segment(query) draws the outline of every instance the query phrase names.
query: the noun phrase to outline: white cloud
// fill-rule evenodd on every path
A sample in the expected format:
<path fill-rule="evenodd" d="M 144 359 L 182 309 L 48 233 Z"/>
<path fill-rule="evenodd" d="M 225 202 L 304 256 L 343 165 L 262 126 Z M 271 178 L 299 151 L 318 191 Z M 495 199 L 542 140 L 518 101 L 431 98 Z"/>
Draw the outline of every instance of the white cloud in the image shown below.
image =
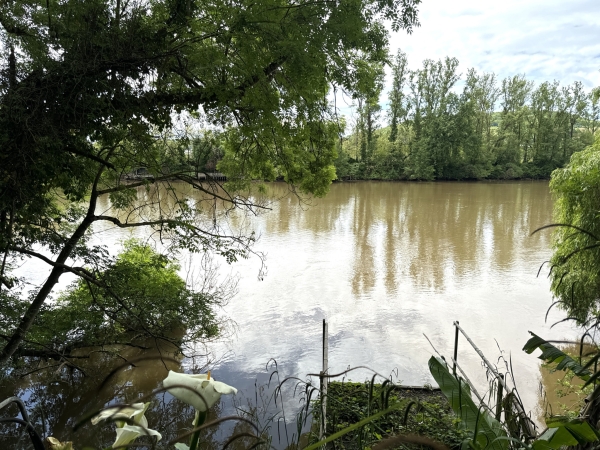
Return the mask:
<path fill-rule="evenodd" d="M 469 67 L 473 67 L 479 72 L 495 72 L 499 79 L 521 73 L 538 83 L 545 81 L 559 80 L 563 85 L 579 80 L 588 88 L 600 85 L 600 0 L 588 0 L 551 1 L 545 0 L 505 0 L 490 2 L 479 0 L 422 0 L 419 17 L 422 25 L 411 36 L 401 32 L 393 34 L 390 43 L 392 54 L 399 48 L 407 53 L 411 68 L 419 68 L 424 58 L 439 59 L 447 56 L 459 58 L 461 72 L 465 73 Z"/>
<path fill-rule="evenodd" d="M 392 56 L 401 48 L 407 55 L 409 66 L 413 70 L 421 67 L 424 59 L 438 60 L 447 57 L 455 57 L 460 61 L 459 72 L 464 75 L 471 66 L 478 72 L 494 72 L 499 82 L 504 78 L 522 74 L 537 84 L 546 81 L 559 81 L 561 85 L 568 85 L 580 80 L 587 90 L 600 84 L 600 0 L 422 0 L 419 10 L 420 25 L 410 36 L 402 31 L 390 35 L 390 52 Z M 341 114 L 352 120 L 354 110 L 351 106 L 351 100 L 338 94 L 337 105 Z M 387 93 L 391 84 L 391 75 L 388 67 L 385 90 L 380 99 L 383 108 L 387 110 Z"/>

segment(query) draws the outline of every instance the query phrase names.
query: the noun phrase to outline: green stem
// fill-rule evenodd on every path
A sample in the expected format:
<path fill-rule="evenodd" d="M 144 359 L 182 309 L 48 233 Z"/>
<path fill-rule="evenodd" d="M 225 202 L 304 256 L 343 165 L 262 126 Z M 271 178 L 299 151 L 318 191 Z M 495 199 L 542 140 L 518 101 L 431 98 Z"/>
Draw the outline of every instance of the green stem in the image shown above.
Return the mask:
<path fill-rule="evenodd" d="M 201 430 L 197 430 L 192 436 L 190 444 L 190 450 L 197 450 L 200 434 Z M 207 413 L 206 411 L 202 412 L 198 411 L 197 414 L 198 415 L 197 419 L 194 424 L 194 428 L 196 428 L 200 426 L 204 423 L 206 419 Z"/>

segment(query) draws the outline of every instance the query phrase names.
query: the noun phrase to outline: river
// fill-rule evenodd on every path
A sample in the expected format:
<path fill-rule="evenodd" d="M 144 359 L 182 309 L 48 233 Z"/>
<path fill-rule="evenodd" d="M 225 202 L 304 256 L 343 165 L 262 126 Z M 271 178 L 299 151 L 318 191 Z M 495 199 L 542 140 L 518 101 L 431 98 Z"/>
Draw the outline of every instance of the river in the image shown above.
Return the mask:
<path fill-rule="evenodd" d="M 238 405 L 255 398 L 255 391 L 267 383 L 274 364 L 264 368 L 271 359 L 276 360 L 279 377 L 292 376 L 303 378 L 320 370 L 322 320 L 326 318 L 329 328 L 329 366 L 332 374 L 356 366 L 366 366 L 406 385 L 433 384 L 426 362 L 434 352 L 424 336 L 444 355 L 451 357 L 454 340 L 453 323 L 456 319 L 489 359 L 502 365 L 501 355 L 512 360 L 516 381 L 526 408 L 535 411 L 538 404 L 539 360 L 521 351 L 530 330 L 546 338 L 573 338 L 576 333 L 568 323 L 549 328 L 564 315 L 555 309 L 544 319 L 551 300 L 547 270 L 537 271 L 551 255 L 551 237 L 548 231 L 530 235 L 536 228 L 552 222 L 552 201 L 546 181 L 521 181 L 517 182 L 456 182 L 410 183 L 376 182 L 335 183 L 325 198 L 302 201 L 290 193 L 284 184 L 273 183 L 267 190 L 276 200 L 269 211 L 243 221 L 261 237 L 254 247 L 266 255 L 266 276 L 259 277 L 261 262 L 257 256 L 228 265 L 221 263 L 220 274 L 239 275 L 238 292 L 220 313 L 234 324 L 233 331 L 225 339 L 202 346 L 210 354 L 212 373 L 217 378 L 239 388 Z M 475 384 L 485 389 L 485 373 L 476 354 L 462 338 L 457 358 Z M 96 239 L 106 243 L 114 252 L 130 232 L 107 228 L 99 230 Z M 298 403 L 291 386 L 283 392 L 288 411 L 293 411 Z M 347 378 L 361 381 L 371 376 L 367 368 L 348 373 Z M 189 370 L 199 361 L 183 360 L 183 366 Z M 222 408 L 228 412 L 232 407 L 229 399 Z M 39 274 L 38 269 L 22 269 L 26 272 Z M 165 375 L 158 370 L 156 383 Z M 231 223 L 240 224 L 240 216 Z M 186 258 L 184 269 L 191 266 Z M 21 385 L 21 394 L 28 388 Z"/>

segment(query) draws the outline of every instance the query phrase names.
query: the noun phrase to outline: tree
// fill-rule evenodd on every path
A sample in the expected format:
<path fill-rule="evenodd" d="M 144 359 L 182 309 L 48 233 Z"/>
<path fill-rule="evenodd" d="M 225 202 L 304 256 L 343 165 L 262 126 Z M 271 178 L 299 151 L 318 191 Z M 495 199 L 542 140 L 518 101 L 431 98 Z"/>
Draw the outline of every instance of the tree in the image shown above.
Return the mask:
<path fill-rule="evenodd" d="M 409 169 L 412 173 L 410 178 L 423 179 L 446 178 L 454 155 L 458 154 L 458 149 L 454 141 L 455 129 L 451 123 L 456 112 L 457 100 L 456 95 L 451 90 L 460 77 L 456 72 L 458 65 L 458 59 L 446 57 L 444 61 L 424 60 L 423 68 L 413 73 L 411 79 L 412 104 L 414 109 L 413 118 L 413 125 L 416 129 L 414 145 L 409 156 Z"/>
<path fill-rule="evenodd" d="M 248 198 L 233 194 L 232 189 L 248 188 L 253 180 L 281 177 L 308 193 L 323 195 L 334 177 L 335 139 L 338 128 L 327 99 L 331 85 L 339 86 L 359 97 L 366 73 L 386 59 L 387 32 L 381 21 L 390 20 L 394 30 L 416 27 L 418 0 L 350 0 L 342 4 L 323 2 L 290 2 L 272 0 L 201 3 L 196 0 L 85 0 L 17 0 L 0 4 L 0 38 L 6 54 L 0 78 L 0 250 L 2 254 L 1 279 L 5 289 L 15 288 L 17 281 L 10 274 L 10 263 L 23 256 L 39 258 L 52 268 L 48 278 L 31 297 L 20 319 L 0 331 L 3 344 L 0 360 L 3 364 L 19 349 L 62 274 L 69 271 L 98 288 L 107 289 L 100 276 L 106 255 L 102 248 L 86 245 L 91 226 L 102 221 L 121 227 L 149 226 L 173 247 L 199 252 L 215 252 L 230 260 L 246 255 L 254 237 L 224 234 L 216 217 L 208 220 L 200 214 L 205 204 L 221 203 L 224 207 L 257 208 Z M 199 116 L 224 132 L 220 145 L 226 152 L 218 168 L 228 174 L 230 182 L 226 191 L 196 181 L 193 170 L 170 170 L 168 162 L 183 154 L 190 141 L 170 133 L 177 115 Z M 152 209 L 150 203 L 136 203 L 139 187 L 149 198 L 160 194 L 152 185 L 183 181 L 206 195 L 193 206 L 172 185 L 166 194 L 171 202 L 168 209 Z M 145 167 L 152 178 L 125 184 L 121 177 L 136 167 Z M 99 199 L 110 195 L 111 210 L 100 214 L 96 209 Z"/>
<path fill-rule="evenodd" d="M 407 111 L 406 98 L 404 91 L 408 75 L 407 58 L 405 53 L 398 49 L 396 57 L 391 66 L 392 70 L 392 87 L 389 96 L 390 107 L 389 111 L 390 127 L 389 142 L 395 142 L 398 135 L 398 124 L 406 119 Z"/>
<path fill-rule="evenodd" d="M 361 90 L 365 93 L 356 97 L 357 103 L 357 115 L 355 132 L 358 146 L 360 149 L 360 157 L 361 169 L 366 176 L 372 172 L 372 159 L 376 144 L 375 130 L 377 129 L 377 121 L 381 108 L 379 104 L 379 97 L 383 88 L 384 76 L 383 64 L 361 67 L 366 76 Z"/>
<path fill-rule="evenodd" d="M 600 122 L 600 87 L 595 87 L 587 96 L 586 107 L 582 113 L 582 124 L 586 134 L 586 138 L 593 141 L 593 137 L 599 128 Z"/>
<path fill-rule="evenodd" d="M 467 74 L 466 85 L 461 100 L 459 112 L 464 118 L 458 127 L 465 130 L 464 135 L 461 140 L 465 165 L 462 170 L 468 178 L 486 178 L 490 173 L 492 158 L 492 129 L 493 115 L 495 111 L 495 105 L 499 96 L 499 90 L 496 85 L 496 79 L 494 74 L 486 73 L 479 75 L 474 69 L 470 69 Z"/>
<path fill-rule="evenodd" d="M 558 224 L 554 238 L 554 253 L 551 259 L 552 268 L 551 275 L 552 283 L 551 288 L 559 304 L 580 324 L 599 317 L 600 313 L 600 223 L 598 219 L 600 214 L 600 139 L 584 150 L 573 154 L 565 169 L 558 169 L 553 172 L 550 187 L 556 199 L 555 208 L 555 219 Z"/>
<path fill-rule="evenodd" d="M 525 118 L 528 111 L 527 105 L 533 85 L 531 81 L 526 80 L 522 74 L 502 79 L 499 95 L 501 108 L 497 133 L 492 146 L 492 160 L 495 165 L 494 175 L 499 178 L 507 178 L 520 177 L 522 173 L 521 165 L 527 134 L 527 128 Z"/>
<path fill-rule="evenodd" d="M 168 258 L 159 254 L 148 245 L 131 239 L 125 243 L 123 252 L 111 261 L 105 269 L 98 272 L 97 281 L 102 283 L 102 288 L 83 279 L 79 279 L 57 298 L 54 305 L 45 305 L 36 318 L 28 334 L 28 341 L 36 344 L 18 349 L 18 356 L 42 356 L 58 359 L 62 357 L 69 358 L 75 350 L 85 347 L 100 346 L 137 342 L 142 338 L 152 337 L 177 341 L 177 330 L 185 330 L 191 339 L 196 340 L 212 338 L 219 333 L 219 325 L 213 308 L 224 302 L 235 291 L 229 288 L 226 296 L 223 287 L 211 286 L 198 292 L 190 288 L 177 273 L 179 266 Z M 22 301 L 13 298 L 10 304 L 18 309 Z"/>

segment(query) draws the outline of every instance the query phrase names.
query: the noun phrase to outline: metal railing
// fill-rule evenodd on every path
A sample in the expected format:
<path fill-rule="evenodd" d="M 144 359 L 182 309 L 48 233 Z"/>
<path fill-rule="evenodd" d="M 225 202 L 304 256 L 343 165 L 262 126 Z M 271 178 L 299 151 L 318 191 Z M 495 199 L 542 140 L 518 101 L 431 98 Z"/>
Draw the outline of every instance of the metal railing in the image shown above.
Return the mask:
<path fill-rule="evenodd" d="M 525 411 L 517 393 L 515 389 L 508 386 L 505 379 L 504 375 L 498 372 L 497 368 L 490 362 L 472 340 L 460 326 L 458 320 L 453 323 L 455 329 L 455 339 L 453 356 L 452 360 L 453 364 L 453 372 L 455 376 L 457 368 L 465 380 L 471 387 L 473 391 L 481 403 L 485 403 L 483 399 L 477 392 L 465 373 L 460 367 L 457 362 L 458 356 L 458 345 L 460 333 L 467 341 L 479 356 L 482 360 L 486 368 L 496 380 L 497 386 L 495 410 L 494 414 L 497 420 L 500 420 L 503 409 L 504 398 L 508 397 L 510 401 L 507 403 L 508 407 L 512 408 L 520 420 L 523 432 L 531 439 L 537 437 L 536 427 L 533 421 Z"/>

